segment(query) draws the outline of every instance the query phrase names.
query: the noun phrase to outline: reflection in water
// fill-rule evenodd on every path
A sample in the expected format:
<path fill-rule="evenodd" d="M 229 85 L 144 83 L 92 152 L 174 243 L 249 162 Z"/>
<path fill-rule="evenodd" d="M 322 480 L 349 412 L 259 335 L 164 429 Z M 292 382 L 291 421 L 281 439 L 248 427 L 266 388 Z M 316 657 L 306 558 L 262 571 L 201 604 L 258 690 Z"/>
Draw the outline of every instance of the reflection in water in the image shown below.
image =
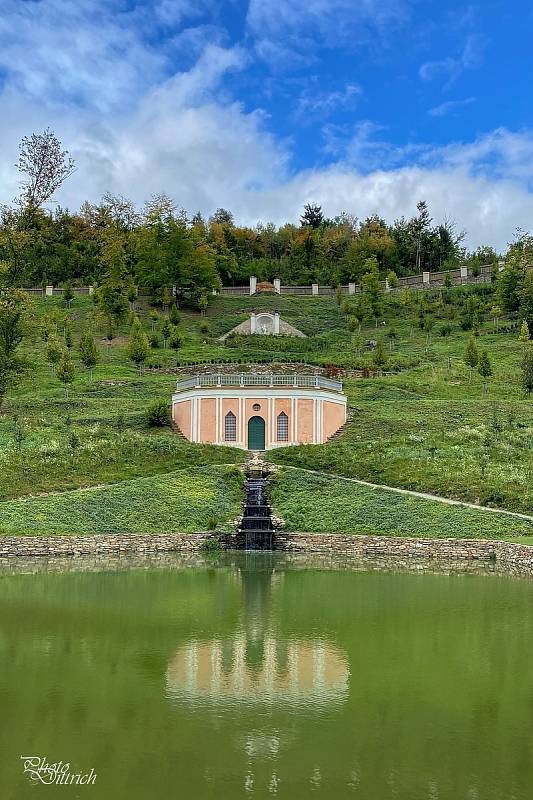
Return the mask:
<path fill-rule="evenodd" d="M 346 656 L 336 647 L 323 639 L 277 638 L 274 633 L 270 618 L 271 596 L 277 579 L 272 560 L 265 554 L 249 555 L 239 570 L 243 600 L 239 630 L 229 638 L 214 638 L 208 641 L 194 639 L 179 647 L 169 665 L 166 676 L 168 694 L 175 698 L 235 700 L 269 702 L 277 701 L 315 704 L 342 700 L 348 695 L 349 671 Z"/>

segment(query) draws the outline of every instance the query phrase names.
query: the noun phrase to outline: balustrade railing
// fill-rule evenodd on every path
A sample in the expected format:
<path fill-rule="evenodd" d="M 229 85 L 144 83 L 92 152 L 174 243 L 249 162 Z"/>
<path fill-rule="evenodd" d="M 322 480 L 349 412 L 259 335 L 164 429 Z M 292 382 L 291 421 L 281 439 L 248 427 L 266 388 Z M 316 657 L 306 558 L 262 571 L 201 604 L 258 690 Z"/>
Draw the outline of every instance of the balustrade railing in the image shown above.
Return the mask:
<path fill-rule="evenodd" d="M 193 377 L 176 381 L 176 391 L 181 392 L 192 388 L 213 387 L 284 387 L 325 389 L 342 393 L 342 382 L 316 375 L 294 374 L 254 373 L 200 373 Z"/>

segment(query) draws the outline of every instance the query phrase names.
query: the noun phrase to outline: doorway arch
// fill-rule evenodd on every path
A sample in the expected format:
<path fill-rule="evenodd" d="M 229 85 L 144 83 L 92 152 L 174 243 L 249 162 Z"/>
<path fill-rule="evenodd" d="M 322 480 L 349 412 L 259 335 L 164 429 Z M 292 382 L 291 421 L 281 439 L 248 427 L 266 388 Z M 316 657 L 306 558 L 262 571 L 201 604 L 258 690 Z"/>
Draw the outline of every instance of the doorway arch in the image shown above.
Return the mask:
<path fill-rule="evenodd" d="M 260 451 L 265 450 L 265 420 L 259 416 L 252 416 L 248 422 L 248 450 Z"/>

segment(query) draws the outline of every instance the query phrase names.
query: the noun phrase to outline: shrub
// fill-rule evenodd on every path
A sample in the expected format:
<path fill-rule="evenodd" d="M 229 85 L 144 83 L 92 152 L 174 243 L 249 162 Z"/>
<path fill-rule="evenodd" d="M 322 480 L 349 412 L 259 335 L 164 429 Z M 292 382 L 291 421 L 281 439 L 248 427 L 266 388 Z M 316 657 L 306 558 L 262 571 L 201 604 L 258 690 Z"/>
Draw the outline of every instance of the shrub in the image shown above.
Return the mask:
<path fill-rule="evenodd" d="M 161 344 L 161 340 L 159 335 L 157 333 L 153 333 L 149 338 L 149 343 L 151 348 L 155 349 L 159 348 Z"/>
<path fill-rule="evenodd" d="M 440 327 L 439 332 L 440 336 L 445 337 L 450 335 L 453 329 L 451 324 L 447 323 L 445 323 Z"/>
<path fill-rule="evenodd" d="M 169 407 L 167 402 L 162 399 L 158 399 L 151 402 L 147 408 L 145 413 L 148 424 L 153 427 L 162 427 L 169 424 Z"/>
<path fill-rule="evenodd" d="M 179 350 L 181 347 L 183 342 L 182 337 L 178 330 L 173 330 L 170 335 L 169 344 L 172 349 Z"/>
<path fill-rule="evenodd" d="M 223 548 L 219 540 L 215 538 L 210 538 L 205 540 L 201 546 L 200 551 L 207 554 L 216 554 L 222 552 Z"/>

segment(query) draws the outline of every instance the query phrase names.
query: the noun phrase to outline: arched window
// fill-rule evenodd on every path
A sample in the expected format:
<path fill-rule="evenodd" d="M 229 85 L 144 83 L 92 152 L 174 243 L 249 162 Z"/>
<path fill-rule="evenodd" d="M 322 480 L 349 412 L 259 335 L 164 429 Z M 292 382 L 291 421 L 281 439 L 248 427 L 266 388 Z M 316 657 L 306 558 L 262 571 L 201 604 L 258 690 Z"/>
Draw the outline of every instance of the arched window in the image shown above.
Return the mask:
<path fill-rule="evenodd" d="M 288 441 L 288 416 L 282 411 L 277 418 L 277 441 Z"/>
<path fill-rule="evenodd" d="M 236 423 L 236 418 L 234 414 L 230 411 L 225 417 L 224 436 L 225 441 L 236 441 L 236 434 L 237 430 Z"/>

